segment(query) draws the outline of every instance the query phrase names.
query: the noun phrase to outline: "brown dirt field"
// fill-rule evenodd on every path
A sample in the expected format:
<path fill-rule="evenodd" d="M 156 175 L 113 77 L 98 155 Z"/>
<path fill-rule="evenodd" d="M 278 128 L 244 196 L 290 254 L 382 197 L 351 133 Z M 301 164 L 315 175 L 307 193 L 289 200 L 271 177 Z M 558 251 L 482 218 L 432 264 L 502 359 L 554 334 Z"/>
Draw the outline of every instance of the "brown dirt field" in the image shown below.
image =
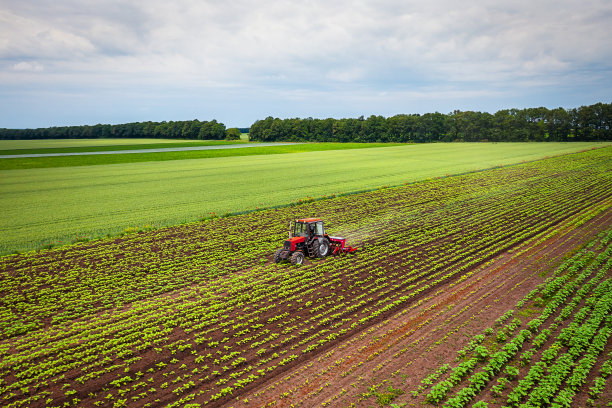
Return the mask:
<path fill-rule="evenodd" d="M 612 224 L 612 211 L 608 210 L 575 229 L 568 227 L 542 242 L 528 242 L 501 254 L 486 264 L 472 271 L 472 275 L 461 282 L 447 282 L 434 293 L 429 293 L 417 303 L 409 305 L 391 318 L 338 343 L 326 352 L 313 357 L 308 363 L 273 378 L 257 389 L 242 395 L 223 406 L 274 406 L 278 407 L 349 406 L 367 407 L 378 405 L 375 396 L 364 397 L 371 385 L 383 390 L 390 385 L 405 392 L 392 402 L 399 404 L 405 403 L 409 406 L 418 406 L 424 403 L 424 393 L 415 399 L 408 393 L 417 388 L 421 380 L 442 364 L 453 362 L 457 354 L 473 336 L 494 325 L 495 320 L 544 280 L 548 272 L 560 265 L 564 258 Z"/>

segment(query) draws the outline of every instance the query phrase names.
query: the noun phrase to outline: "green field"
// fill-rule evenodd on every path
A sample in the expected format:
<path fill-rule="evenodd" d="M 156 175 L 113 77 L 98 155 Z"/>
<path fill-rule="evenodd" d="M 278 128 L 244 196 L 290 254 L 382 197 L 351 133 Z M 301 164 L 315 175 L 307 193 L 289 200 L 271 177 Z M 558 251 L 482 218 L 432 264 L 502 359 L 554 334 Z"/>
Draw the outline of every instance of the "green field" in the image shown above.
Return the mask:
<path fill-rule="evenodd" d="M 79 239 L 118 234 L 128 228 L 156 227 L 198 220 L 202 217 L 286 204 L 310 197 L 317 197 L 393 185 L 539 159 L 549 156 L 565 154 L 611 144 L 567 143 L 513 143 L 503 144 L 430 144 L 342 150 L 312 151 L 296 154 L 267 154 L 186 160 L 156 161 L 76 167 L 35 168 L 0 171 L 0 206 L 3 216 L 0 222 L 0 253 L 39 248 L 46 245 L 59 245 Z M 133 155 L 107 155 L 112 157 Z"/>

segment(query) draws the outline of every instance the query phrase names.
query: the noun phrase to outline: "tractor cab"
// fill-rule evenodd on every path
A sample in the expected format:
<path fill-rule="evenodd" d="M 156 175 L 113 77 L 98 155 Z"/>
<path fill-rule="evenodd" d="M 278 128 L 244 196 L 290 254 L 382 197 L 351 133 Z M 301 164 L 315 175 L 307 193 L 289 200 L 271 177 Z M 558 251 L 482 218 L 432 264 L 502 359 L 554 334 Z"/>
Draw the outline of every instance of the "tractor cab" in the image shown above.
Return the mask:
<path fill-rule="evenodd" d="M 315 218 L 310 218 L 306 219 L 300 219 L 295 221 L 292 237 L 300 237 L 311 238 L 315 236 L 320 237 L 326 236 L 325 234 L 322 220 Z"/>

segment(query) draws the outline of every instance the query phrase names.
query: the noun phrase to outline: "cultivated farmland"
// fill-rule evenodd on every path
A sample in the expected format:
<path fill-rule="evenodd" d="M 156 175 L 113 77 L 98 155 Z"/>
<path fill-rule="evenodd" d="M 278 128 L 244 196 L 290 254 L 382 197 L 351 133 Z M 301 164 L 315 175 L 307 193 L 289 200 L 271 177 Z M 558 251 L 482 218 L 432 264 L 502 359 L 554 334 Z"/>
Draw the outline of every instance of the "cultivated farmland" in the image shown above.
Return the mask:
<path fill-rule="evenodd" d="M 4 214 L 0 219 L 0 254 L 69 243 L 73 241 L 118 234 L 125 230 L 174 225 L 210 216 L 286 204 L 310 197 L 319 197 L 380 187 L 515 163 L 602 146 L 602 144 L 584 143 L 435 144 L 381 147 L 372 148 L 370 144 L 352 144 L 332 143 L 191 152 L 182 152 L 34 158 L 30 159 L 0 159 L 0 165 L 16 161 L 26 165 L 28 160 L 81 160 L 85 163 L 104 158 L 122 157 L 126 160 L 139 160 L 145 158 L 153 161 L 71 167 L 31 168 L 0 171 L 0 206 Z M 229 152 L 233 154 L 242 150 L 259 155 L 188 159 L 207 152 Z M 271 154 L 282 152 L 302 152 L 290 154 Z"/>
<path fill-rule="evenodd" d="M 1 284 L 0 398 L 5 406 L 372 406 L 389 404 L 463 406 L 534 406 L 609 401 L 612 392 L 610 384 L 611 322 L 612 148 L 596 150 L 486 171 L 444 178 L 233 217 L 223 218 L 48 250 L 0 258 Z M 344 235 L 362 248 L 355 255 L 310 261 L 300 268 L 270 262 L 274 250 L 282 243 L 288 220 L 314 215 L 324 218 L 332 235 Z"/>

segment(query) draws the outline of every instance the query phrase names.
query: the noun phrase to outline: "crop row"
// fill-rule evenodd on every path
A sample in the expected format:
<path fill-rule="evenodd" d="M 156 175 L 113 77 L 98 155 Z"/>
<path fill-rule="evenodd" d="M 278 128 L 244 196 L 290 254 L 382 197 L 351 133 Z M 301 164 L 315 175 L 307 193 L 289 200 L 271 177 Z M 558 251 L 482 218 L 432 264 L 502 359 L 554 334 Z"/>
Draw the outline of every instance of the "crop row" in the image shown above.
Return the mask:
<path fill-rule="evenodd" d="M 444 364 L 432 374 L 425 378 L 415 396 L 427 389 L 426 401 L 432 404 L 441 404 L 445 407 L 457 407 L 470 406 L 473 400 L 492 401 L 504 400 L 507 407 L 536 407 L 549 405 L 571 407 L 574 395 L 583 388 L 588 376 L 603 352 L 612 334 L 612 280 L 610 273 L 612 266 L 612 229 L 599 238 L 596 250 L 583 250 L 558 268 L 554 277 L 527 295 L 517 304 L 516 309 L 510 309 L 496 321 L 499 326 L 513 319 L 495 332 L 492 327 L 475 336 L 464 349 L 458 352 L 458 360 L 462 362 L 454 367 Z M 516 312 L 526 308 L 541 308 L 541 314 L 523 323 Z M 592 397 L 597 397 L 604 387 L 604 375 L 590 389 Z M 602 366 L 602 374 L 609 373 L 608 362 Z M 488 389 L 490 394 L 482 393 Z"/>

